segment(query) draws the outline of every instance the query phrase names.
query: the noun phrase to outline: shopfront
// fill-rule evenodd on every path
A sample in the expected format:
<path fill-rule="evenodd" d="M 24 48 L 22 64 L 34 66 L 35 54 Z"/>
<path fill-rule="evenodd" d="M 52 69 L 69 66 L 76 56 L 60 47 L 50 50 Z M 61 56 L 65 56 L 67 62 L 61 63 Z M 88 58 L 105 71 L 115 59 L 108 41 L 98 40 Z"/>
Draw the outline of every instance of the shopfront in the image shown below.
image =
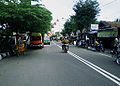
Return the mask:
<path fill-rule="evenodd" d="M 97 38 L 102 41 L 105 48 L 113 48 L 114 43 L 114 39 L 118 36 L 118 29 L 117 28 L 113 28 L 111 29 L 103 30 L 99 30 L 97 34 Z"/>

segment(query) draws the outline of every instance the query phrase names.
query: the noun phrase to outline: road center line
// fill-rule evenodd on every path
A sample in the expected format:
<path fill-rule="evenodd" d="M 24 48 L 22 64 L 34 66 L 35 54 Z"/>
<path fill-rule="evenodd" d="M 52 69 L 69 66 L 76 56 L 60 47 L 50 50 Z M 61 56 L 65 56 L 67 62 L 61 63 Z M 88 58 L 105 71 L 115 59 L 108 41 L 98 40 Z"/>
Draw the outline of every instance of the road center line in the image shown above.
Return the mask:
<path fill-rule="evenodd" d="M 96 71 L 101 74 L 115 83 L 119 86 L 120 86 L 120 78 L 119 78 L 116 76 L 108 72 L 94 64 L 86 60 L 75 54 L 70 51 L 68 51 L 69 54 L 77 59 L 88 66 Z M 53 42 L 56 46 L 57 45 L 60 49 L 62 47 Z"/>

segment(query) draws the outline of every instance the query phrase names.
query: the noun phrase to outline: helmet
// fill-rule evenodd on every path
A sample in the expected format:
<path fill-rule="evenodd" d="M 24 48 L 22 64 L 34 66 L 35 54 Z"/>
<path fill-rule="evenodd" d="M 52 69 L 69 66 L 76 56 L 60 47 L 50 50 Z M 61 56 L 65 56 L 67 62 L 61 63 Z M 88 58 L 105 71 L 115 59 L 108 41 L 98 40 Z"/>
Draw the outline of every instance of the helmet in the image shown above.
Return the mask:
<path fill-rule="evenodd" d="M 67 39 L 67 37 L 64 38 Z"/>
<path fill-rule="evenodd" d="M 118 41 L 118 38 L 115 38 L 116 41 Z"/>

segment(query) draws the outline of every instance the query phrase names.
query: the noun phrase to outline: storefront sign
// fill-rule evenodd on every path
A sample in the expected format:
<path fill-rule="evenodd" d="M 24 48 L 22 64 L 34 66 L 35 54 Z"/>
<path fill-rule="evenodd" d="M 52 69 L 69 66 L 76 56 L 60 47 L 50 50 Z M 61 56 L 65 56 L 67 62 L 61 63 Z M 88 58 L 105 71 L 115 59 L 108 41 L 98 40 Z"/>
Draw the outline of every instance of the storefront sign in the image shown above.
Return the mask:
<path fill-rule="evenodd" d="M 118 31 L 115 31 L 112 30 L 108 31 L 102 31 L 98 32 L 97 37 L 117 37 L 118 33 Z"/>
<path fill-rule="evenodd" d="M 91 31 L 97 31 L 98 29 L 98 24 L 91 24 Z"/>

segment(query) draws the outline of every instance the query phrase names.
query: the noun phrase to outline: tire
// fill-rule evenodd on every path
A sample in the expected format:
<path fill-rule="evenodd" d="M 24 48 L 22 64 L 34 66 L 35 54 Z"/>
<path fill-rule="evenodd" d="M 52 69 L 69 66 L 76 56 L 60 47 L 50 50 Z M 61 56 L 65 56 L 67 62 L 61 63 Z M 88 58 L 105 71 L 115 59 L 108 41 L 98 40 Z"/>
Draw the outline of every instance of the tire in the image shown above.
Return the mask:
<path fill-rule="evenodd" d="M 120 64 L 120 58 L 117 58 L 116 61 L 117 64 Z"/>
<path fill-rule="evenodd" d="M 118 56 L 114 51 L 112 54 L 112 61 L 115 62 L 116 62 L 116 60 Z"/>
<path fill-rule="evenodd" d="M 65 47 L 64 52 L 67 53 L 67 49 Z"/>
<path fill-rule="evenodd" d="M 104 52 L 105 50 L 102 46 L 100 51 Z"/>
<path fill-rule="evenodd" d="M 112 61 L 115 62 L 116 62 L 116 60 L 117 56 L 114 54 L 112 54 Z"/>

